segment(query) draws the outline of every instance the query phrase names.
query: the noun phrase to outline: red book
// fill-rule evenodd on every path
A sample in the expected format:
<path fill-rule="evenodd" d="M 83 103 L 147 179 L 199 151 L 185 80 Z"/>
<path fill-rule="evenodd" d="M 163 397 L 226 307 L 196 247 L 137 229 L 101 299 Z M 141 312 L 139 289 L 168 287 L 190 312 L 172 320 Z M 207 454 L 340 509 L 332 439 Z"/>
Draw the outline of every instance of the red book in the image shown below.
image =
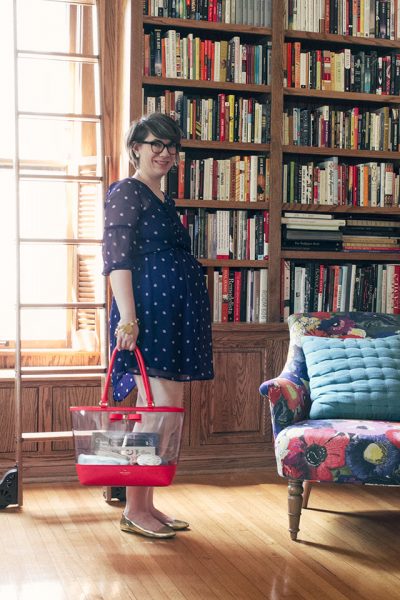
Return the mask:
<path fill-rule="evenodd" d="M 209 0 L 208 5 L 207 19 L 210 23 L 211 22 L 215 19 L 213 19 L 214 1 L 216 0 Z"/>
<path fill-rule="evenodd" d="M 287 83 L 287 87 L 292 87 L 292 43 L 290 42 L 286 44 L 286 63 Z"/>
<path fill-rule="evenodd" d="M 325 33 L 330 33 L 330 0 L 325 0 Z"/>
<path fill-rule="evenodd" d="M 184 197 L 185 181 L 185 155 L 184 153 L 180 153 L 180 159 L 178 163 L 178 199 L 183 199 Z"/>
<path fill-rule="evenodd" d="M 234 322 L 240 322 L 240 308 L 241 288 L 241 280 L 242 274 L 240 270 L 234 271 Z"/>
<path fill-rule="evenodd" d="M 219 110 L 220 124 L 219 122 L 220 130 L 220 135 L 219 140 L 221 141 L 225 141 L 226 137 L 225 124 L 225 94 L 219 94 L 218 96 L 219 106 Z"/>
<path fill-rule="evenodd" d="M 206 76 L 205 55 L 205 41 L 201 41 L 200 44 L 200 79 L 202 80 L 206 80 Z"/>
<path fill-rule="evenodd" d="M 229 267 L 222 267 L 222 298 L 221 321 L 224 322 L 228 322 L 228 316 L 229 294 Z"/>

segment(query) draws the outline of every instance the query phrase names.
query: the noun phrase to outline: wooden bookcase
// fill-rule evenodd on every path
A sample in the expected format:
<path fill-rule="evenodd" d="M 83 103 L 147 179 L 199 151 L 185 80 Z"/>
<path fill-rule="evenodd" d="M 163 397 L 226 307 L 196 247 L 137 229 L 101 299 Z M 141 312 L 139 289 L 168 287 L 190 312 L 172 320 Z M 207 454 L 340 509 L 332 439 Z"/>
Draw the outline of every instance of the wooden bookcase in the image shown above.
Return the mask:
<path fill-rule="evenodd" d="M 268 324 L 227 323 L 213 324 L 216 376 L 213 382 L 192 382 L 186 395 L 189 411 L 187 439 L 183 452 L 182 463 L 189 465 L 195 463 L 212 469 L 211 458 L 215 465 L 237 467 L 266 465 L 273 461 L 268 407 L 264 405 L 258 393 L 258 385 L 264 380 L 279 373 L 285 361 L 288 338 L 285 324 L 281 322 L 281 284 L 283 259 L 325 261 L 329 263 L 358 261 L 399 262 L 399 255 L 349 253 L 345 255 L 333 252 L 305 252 L 281 250 L 281 211 L 329 212 L 342 215 L 348 213 L 376 213 L 400 217 L 400 207 L 382 208 L 293 204 L 282 204 L 283 161 L 289 154 L 299 154 L 317 157 L 336 156 L 346 159 L 390 160 L 399 161 L 399 153 L 292 146 L 283 145 L 283 128 L 282 115 L 287 101 L 337 103 L 342 102 L 358 104 L 397 105 L 400 98 L 392 96 L 284 88 L 283 63 L 286 41 L 300 41 L 327 48 L 353 47 L 400 48 L 400 41 L 396 41 L 284 30 L 284 16 L 285 4 L 282 0 L 272 0 L 272 28 L 259 28 L 251 26 L 159 17 L 143 16 L 141 2 L 132 2 L 131 25 L 131 52 L 130 119 L 134 119 L 142 114 L 142 90 L 152 86 L 157 88 L 190 90 L 195 93 L 219 90 L 223 92 L 248 93 L 270 98 L 271 106 L 270 144 L 243 144 L 222 142 L 184 141 L 184 149 L 209 151 L 214 157 L 220 150 L 235 153 L 268 152 L 271 162 L 271 202 L 246 204 L 235 202 L 176 200 L 177 207 L 198 207 L 214 209 L 268 209 L 270 222 L 269 261 L 233 261 L 201 260 L 210 275 L 216 266 L 268 267 Z M 272 41 L 271 83 L 265 86 L 199 81 L 142 76 L 143 34 L 152 28 L 177 29 L 184 34 L 190 31 L 197 34 L 218 33 L 221 38 L 228 39 L 231 34 L 243 36 L 248 40 Z"/>

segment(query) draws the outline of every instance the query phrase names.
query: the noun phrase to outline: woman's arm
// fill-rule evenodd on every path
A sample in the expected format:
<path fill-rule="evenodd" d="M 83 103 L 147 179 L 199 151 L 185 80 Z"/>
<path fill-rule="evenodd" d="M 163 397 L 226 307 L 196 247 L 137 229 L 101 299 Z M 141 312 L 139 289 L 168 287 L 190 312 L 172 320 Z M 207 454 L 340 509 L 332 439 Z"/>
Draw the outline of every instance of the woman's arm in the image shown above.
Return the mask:
<path fill-rule="evenodd" d="M 122 327 L 117 329 L 117 348 L 120 350 L 134 350 L 139 332 L 139 328 L 137 322 L 135 302 L 132 284 L 132 274 L 130 270 L 115 270 L 110 273 L 110 280 L 113 294 L 117 304 L 120 315 L 120 319 L 119 323 Z M 123 326 L 132 323 L 132 326 L 128 328 L 129 333 L 125 332 Z"/>

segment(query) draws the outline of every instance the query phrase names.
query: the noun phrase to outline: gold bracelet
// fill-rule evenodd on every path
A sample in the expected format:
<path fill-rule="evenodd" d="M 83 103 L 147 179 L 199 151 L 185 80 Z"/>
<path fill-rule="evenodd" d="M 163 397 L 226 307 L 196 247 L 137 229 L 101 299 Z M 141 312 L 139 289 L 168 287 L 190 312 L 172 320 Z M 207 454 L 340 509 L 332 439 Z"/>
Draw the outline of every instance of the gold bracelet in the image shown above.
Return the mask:
<path fill-rule="evenodd" d="M 115 330 L 115 336 L 117 337 L 119 333 L 122 333 L 128 335 L 132 335 L 134 332 L 134 327 L 139 324 L 139 319 L 136 318 L 129 322 L 124 324 L 118 324 Z"/>

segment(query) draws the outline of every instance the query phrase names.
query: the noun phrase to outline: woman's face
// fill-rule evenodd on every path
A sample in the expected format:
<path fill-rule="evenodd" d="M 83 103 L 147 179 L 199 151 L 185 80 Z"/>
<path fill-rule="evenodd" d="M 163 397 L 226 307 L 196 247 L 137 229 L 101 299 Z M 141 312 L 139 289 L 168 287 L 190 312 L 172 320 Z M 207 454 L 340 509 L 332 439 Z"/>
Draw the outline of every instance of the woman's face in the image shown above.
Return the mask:
<path fill-rule="evenodd" d="M 143 143 L 134 143 L 134 152 L 139 156 L 139 169 L 142 174 L 152 179 L 156 178 L 159 179 L 168 173 L 177 158 L 178 154 L 177 146 L 168 139 L 161 139 L 156 137 L 152 134 L 149 134 Z"/>

